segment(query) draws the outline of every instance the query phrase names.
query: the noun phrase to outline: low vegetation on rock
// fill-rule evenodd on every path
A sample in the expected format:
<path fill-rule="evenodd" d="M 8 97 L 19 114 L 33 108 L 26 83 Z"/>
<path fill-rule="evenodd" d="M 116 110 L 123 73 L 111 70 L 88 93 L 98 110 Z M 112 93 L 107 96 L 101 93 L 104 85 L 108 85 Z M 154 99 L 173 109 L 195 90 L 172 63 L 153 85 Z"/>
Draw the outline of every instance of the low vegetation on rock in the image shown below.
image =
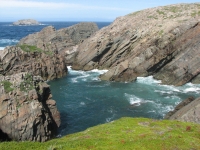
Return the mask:
<path fill-rule="evenodd" d="M 161 121 L 152 119 L 138 118 L 121 118 L 121 119 L 105 124 L 93 127 L 81 132 L 69 135 L 64 136 L 64 137 L 51 140 L 44 143 L 30 142 L 23 142 L 19 143 L 13 142 L 8 142 L 0 143 L 0 149 L 7 149 L 24 150 L 28 149 L 41 150 L 86 150 L 90 149 L 99 150 L 137 150 L 135 149 L 144 150 L 186 150 L 190 149 L 192 150 L 196 150 L 200 149 L 200 125 L 198 124 L 188 123 L 176 121 L 172 121 L 164 120 Z"/>

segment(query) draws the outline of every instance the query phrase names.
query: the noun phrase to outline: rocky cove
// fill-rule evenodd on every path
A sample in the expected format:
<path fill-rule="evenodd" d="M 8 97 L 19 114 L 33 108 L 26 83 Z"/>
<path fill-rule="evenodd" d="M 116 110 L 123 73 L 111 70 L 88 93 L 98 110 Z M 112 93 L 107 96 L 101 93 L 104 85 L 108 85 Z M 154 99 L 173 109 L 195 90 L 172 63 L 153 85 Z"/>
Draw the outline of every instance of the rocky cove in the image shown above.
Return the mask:
<path fill-rule="evenodd" d="M 52 26 L 45 28 L 41 31 L 30 35 L 22 39 L 18 45 L 9 47 L 0 52 L 1 96 L 0 94 L 1 107 L 0 112 L 1 116 L 0 119 L 1 123 L 0 128 L 2 132 L 12 139 L 19 140 L 45 141 L 55 136 L 55 130 L 59 125 L 60 117 L 48 86 L 43 80 L 52 80 L 67 75 L 67 65 L 72 65 L 72 69 L 79 70 L 107 69 L 109 71 L 99 77 L 103 80 L 126 82 L 136 81 L 137 77 L 145 77 L 151 75 L 156 79 L 162 80 L 162 84 L 168 84 L 178 86 L 185 84 L 189 82 L 195 83 L 199 83 L 199 30 L 199 15 L 200 4 L 180 4 L 154 8 L 132 13 L 116 19 L 112 24 L 99 30 L 94 23 L 83 23 L 64 29 L 56 30 Z M 199 99 L 195 99 L 185 111 L 177 111 L 178 115 L 172 119 L 194 122 L 199 123 L 200 119 L 198 109 L 199 105 Z M 5 128 L 8 124 L 13 125 L 8 128 Z M 26 115 L 30 113 L 32 116 Z M 7 122 L 9 120 L 13 123 Z"/>

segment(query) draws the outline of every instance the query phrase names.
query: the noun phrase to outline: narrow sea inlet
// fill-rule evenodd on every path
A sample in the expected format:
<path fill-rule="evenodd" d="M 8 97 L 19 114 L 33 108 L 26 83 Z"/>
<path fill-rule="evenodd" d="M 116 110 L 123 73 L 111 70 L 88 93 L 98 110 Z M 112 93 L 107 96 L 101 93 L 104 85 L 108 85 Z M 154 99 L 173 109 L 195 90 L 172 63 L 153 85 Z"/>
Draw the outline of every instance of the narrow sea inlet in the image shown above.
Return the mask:
<path fill-rule="evenodd" d="M 118 119 L 122 117 L 144 117 L 158 119 L 163 119 L 164 115 L 175 107 L 179 103 L 190 96 L 199 97 L 200 85 L 196 85 L 189 83 L 183 86 L 179 87 L 172 86 L 166 85 L 162 85 L 160 81 L 154 80 L 152 76 L 146 77 L 138 77 L 137 81 L 129 83 L 125 83 L 102 81 L 98 78 L 99 75 L 104 73 L 106 70 L 78 71 L 72 70 L 71 67 L 68 67 L 69 73 L 66 77 L 48 82 L 50 86 L 53 95 L 53 99 L 56 100 L 58 108 L 61 114 L 61 126 L 59 130 L 58 136 L 62 136 L 84 130 L 90 127 L 112 121 Z"/>

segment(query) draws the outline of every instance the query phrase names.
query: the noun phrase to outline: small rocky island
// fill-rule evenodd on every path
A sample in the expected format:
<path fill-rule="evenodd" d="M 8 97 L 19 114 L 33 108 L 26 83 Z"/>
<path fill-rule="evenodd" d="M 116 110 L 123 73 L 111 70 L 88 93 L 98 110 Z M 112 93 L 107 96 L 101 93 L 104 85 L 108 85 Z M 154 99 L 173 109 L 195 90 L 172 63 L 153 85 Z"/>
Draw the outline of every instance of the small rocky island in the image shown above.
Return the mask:
<path fill-rule="evenodd" d="M 24 20 L 19 20 L 13 23 L 13 25 L 17 26 L 26 25 L 37 25 L 41 24 L 37 21 L 33 19 L 22 19 Z"/>

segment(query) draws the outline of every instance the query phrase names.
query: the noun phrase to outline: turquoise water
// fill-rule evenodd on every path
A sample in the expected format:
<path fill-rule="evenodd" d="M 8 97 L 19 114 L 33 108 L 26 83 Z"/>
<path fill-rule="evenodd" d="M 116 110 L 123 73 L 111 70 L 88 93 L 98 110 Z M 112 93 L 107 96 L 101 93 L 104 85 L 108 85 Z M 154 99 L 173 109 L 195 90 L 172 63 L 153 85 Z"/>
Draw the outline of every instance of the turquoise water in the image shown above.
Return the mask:
<path fill-rule="evenodd" d="M 49 82 L 53 96 L 53 99 L 56 100 L 58 108 L 61 114 L 61 126 L 59 130 L 59 136 L 61 136 L 72 133 L 85 130 L 86 128 L 112 121 L 118 119 L 122 117 L 145 117 L 158 119 L 162 119 L 167 112 L 171 110 L 179 103 L 190 96 L 198 97 L 200 90 L 200 85 L 196 85 L 189 83 L 181 87 L 177 87 L 164 85 L 159 84 L 162 82 L 153 79 L 151 76 L 147 77 L 139 77 L 136 82 L 128 83 L 120 83 L 114 82 L 102 81 L 97 77 L 103 73 L 107 70 L 95 70 L 84 72 L 86 71 L 75 71 L 68 67 L 69 73 L 66 77 Z"/>

